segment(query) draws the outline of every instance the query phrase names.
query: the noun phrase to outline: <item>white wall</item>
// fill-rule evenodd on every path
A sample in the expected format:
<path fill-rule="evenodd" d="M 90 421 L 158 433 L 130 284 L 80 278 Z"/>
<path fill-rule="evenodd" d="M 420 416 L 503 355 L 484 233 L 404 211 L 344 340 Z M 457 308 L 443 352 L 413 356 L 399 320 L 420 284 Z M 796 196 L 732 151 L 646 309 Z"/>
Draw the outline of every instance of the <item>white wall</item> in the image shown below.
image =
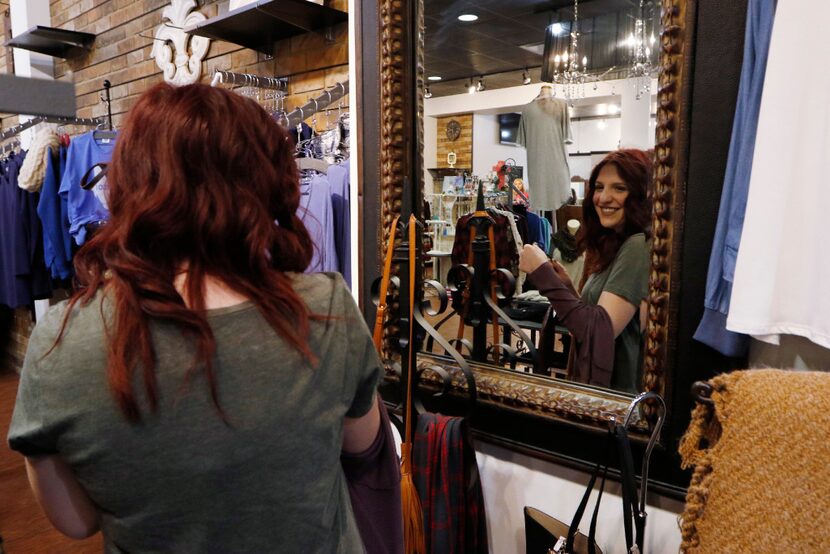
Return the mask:
<path fill-rule="evenodd" d="M 498 116 L 494 114 L 474 114 L 473 119 L 473 174 L 482 177 L 491 171 L 496 162 L 512 158 L 516 161 L 516 165 L 527 168 L 526 150 L 522 147 L 505 145 L 499 143 L 499 129 Z"/>
<path fill-rule="evenodd" d="M 524 521 L 523 508 L 529 506 L 539 509 L 551 516 L 569 524 L 585 490 L 590 475 L 554 464 L 526 456 L 480 441 L 476 446 L 477 460 L 482 482 L 488 528 L 490 553 L 525 553 Z M 649 495 L 648 501 L 645 552 L 659 554 L 678 552 L 681 538 L 677 519 L 684 506 L 681 502 L 656 495 Z M 605 554 L 625 554 L 622 502 L 619 484 L 608 482 L 603 496 L 598 520 L 597 543 Z M 580 529 L 587 534 L 596 497 L 595 491 Z"/>
<path fill-rule="evenodd" d="M 621 117 L 601 119 L 589 119 L 572 122 L 571 126 L 573 142 L 568 148 L 569 153 L 586 153 L 594 151 L 610 151 L 618 148 L 621 134 Z"/>
<path fill-rule="evenodd" d="M 773 368 L 821 371 L 830 371 L 830 351 L 802 337 L 783 335 L 780 340 L 780 345 L 776 346 L 752 339 L 750 344 L 749 367 L 754 368 Z"/>

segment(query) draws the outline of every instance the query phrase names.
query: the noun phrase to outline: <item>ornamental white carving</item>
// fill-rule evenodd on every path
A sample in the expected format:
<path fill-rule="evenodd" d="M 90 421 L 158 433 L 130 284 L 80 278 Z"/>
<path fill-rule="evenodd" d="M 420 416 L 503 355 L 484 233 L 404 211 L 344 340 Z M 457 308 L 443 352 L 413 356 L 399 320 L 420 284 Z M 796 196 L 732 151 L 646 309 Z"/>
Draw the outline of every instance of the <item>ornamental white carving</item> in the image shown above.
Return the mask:
<path fill-rule="evenodd" d="M 201 73 L 201 64 L 210 46 L 210 39 L 186 34 L 183 29 L 207 19 L 203 14 L 194 10 L 197 6 L 196 0 L 172 0 L 171 5 L 165 8 L 162 13 L 162 24 L 156 31 L 152 54 L 156 61 L 157 66 L 163 71 L 165 81 L 171 84 L 179 86 L 195 83 L 199 80 Z"/>

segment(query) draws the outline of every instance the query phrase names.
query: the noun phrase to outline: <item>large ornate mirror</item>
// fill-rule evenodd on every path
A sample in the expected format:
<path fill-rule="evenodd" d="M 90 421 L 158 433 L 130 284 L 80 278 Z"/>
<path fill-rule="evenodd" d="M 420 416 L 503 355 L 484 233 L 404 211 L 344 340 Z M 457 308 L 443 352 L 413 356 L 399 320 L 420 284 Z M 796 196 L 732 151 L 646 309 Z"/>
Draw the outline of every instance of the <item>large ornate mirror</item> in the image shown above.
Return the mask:
<path fill-rule="evenodd" d="M 673 377 L 669 353 L 678 298 L 677 259 L 683 204 L 680 177 L 684 172 L 689 61 L 682 54 L 692 18 L 683 0 L 543 0 L 488 2 L 416 0 L 380 3 L 379 75 L 362 75 L 364 91 L 376 86 L 380 93 L 377 120 L 373 120 L 371 99 L 364 98 L 363 125 L 377 125 L 378 140 L 363 140 L 362 157 L 364 176 L 377 166 L 378 204 L 363 202 L 379 217 L 362 217 L 364 237 L 379 237 L 377 250 L 364 253 L 364 303 L 370 321 L 374 315 L 369 283 L 377 277 L 394 215 L 416 213 L 423 222 L 419 272 L 424 281 L 421 328 L 417 363 L 422 385 L 431 391 L 450 381 L 451 393 L 441 401 L 465 400 L 469 386 L 460 366 L 467 365 L 475 379 L 480 433 L 531 450 L 530 428 L 545 422 L 567 429 L 602 430 L 610 418 L 624 416 L 635 394 L 650 390 L 669 398 Z M 542 300 L 518 268 L 517 243 L 536 243 L 556 260 L 579 288 L 585 260 L 574 247 L 579 226 L 585 225 L 585 203 L 594 203 L 597 186 L 612 188 L 615 183 L 591 171 L 608 153 L 622 147 L 647 151 L 654 165 L 647 193 L 649 211 L 639 273 L 631 279 L 642 292 L 630 320 L 628 357 L 619 366 L 627 377 L 595 382 L 579 377 L 568 357 L 577 342 Z M 493 256 L 476 260 L 473 243 L 483 238 L 495 245 Z M 469 220 L 479 214 L 497 223 L 489 233 L 478 233 Z M 638 413 L 641 437 L 648 438 L 650 407 Z M 395 345 L 399 328 L 393 316 L 385 329 L 390 345 Z M 489 278 L 474 286 L 475 269 Z M 399 379 L 390 364 L 388 379 L 393 385 Z"/>

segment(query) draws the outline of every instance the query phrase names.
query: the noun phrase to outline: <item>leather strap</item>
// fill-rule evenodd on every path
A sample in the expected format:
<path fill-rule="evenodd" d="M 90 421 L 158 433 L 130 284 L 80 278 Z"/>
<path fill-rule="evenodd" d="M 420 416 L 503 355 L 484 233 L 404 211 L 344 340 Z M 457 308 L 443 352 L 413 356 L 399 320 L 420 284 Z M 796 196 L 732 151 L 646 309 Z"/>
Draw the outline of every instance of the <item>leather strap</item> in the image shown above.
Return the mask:
<path fill-rule="evenodd" d="M 387 307 L 387 299 L 388 287 L 391 277 L 391 268 L 395 245 L 395 240 L 399 216 L 395 216 L 393 220 L 384 265 L 384 269 L 381 281 L 379 296 L 379 301 L 373 335 L 373 341 L 378 352 L 380 354 L 382 350 L 382 344 L 383 324 Z"/>
<path fill-rule="evenodd" d="M 416 263 L 416 232 L 417 220 L 414 215 L 410 215 L 408 230 L 409 230 L 409 296 L 410 318 L 407 353 L 409 362 L 407 369 L 407 389 L 405 402 L 406 406 L 406 412 L 404 421 L 405 429 L 405 437 L 404 442 L 412 444 L 412 430 L 413 426 L 411 421 L 413 400 L 412 389 L 413 375 L 415 371 L 415 360 L 413 338 L 413 332 L 415 325 L 414 317 L 411 316 L 415 313 L 415 285 Z"/>
<path fill-rule="evenodd" d="M 615 434 L 620 460 L 620 466 L 625 530 L 627 553 L 642 552 L 645 522 L 640 513 L 637 500 L 637 488 L 635 480 L 633 458 L 627 432 L 624 426 L 617 424 L 615 428 Z M 632 531 L 632 519 L 634 523 L 634 528 Z"/>
<path fill-rule="evenodd" d="M 99 162 L 89 168 L 82 177 L 80 184 L 81 188 L 85 190 L 92 190 L 107 174 L 108 163 Z M 98 173 L 93 175 L 94 171 L 97 167 L 101 170 Z"/>

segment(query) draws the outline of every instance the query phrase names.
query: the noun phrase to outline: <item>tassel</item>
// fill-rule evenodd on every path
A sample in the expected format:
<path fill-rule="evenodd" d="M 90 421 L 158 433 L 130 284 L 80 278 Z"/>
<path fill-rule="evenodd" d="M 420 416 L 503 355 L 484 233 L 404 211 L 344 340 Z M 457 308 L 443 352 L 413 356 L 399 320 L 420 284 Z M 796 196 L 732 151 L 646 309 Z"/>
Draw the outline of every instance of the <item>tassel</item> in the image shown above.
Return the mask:
<path fill-rule="evenodd" d="M 404 554 L 426 554 L 423 517 L 421 503 L 413 479 L 411 469 L 411 457 L 412 443 L 402 443 L 401 448 L 402 461 L 401 468 L 401 494 L 404 529 Z"/>

